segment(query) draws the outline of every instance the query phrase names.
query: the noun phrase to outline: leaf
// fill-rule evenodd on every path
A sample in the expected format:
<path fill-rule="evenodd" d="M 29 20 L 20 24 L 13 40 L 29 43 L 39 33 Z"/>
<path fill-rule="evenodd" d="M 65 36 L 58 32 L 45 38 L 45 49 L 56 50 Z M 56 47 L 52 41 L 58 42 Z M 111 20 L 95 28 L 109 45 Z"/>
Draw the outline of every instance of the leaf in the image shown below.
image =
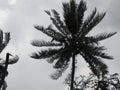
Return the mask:
<path fill-rule="evenodd" d="M 11 59 L 10 57 L 8 62 L 9 66 L 10 64 L 14 64 L 18 62 L 19 58 L 16 54 L 14 57 L 13 55 Z M 2 59 L 0 61 L 0 65 L 4 65 L 6 62 L 6 60 Z"/>
<path fill-rule="evenodd" d="M 70 33 L 67 28 L 65 24 L 63 22 L 59 17 L 59 16 L 55 17 L 50 17 L 51 20 L 54 25 L 57 29 L 58 30 L 59 30 L 62 35 L 66 36 L 67 34 L 71 34 Z"/>
<path fill-rule="evenodd" d="M 19 58 L 16 54 L 15 57 L 14 55 L 11 59 L 10 57 L 8 64 L 14 64 L 18 62 Z"/>
<path fill-rule="evenodd" d="M 92 42 L 97 42 L 108 38 L 116 34 L 118 32 L 111 32 L 109 33 L 105 33 L 99 34 L 95 36 L 92 36 L 90 37 Z"/>
<path fill-rule="evenodd" d="M 58 32 L 57 32 L 53 29 L 52 29 L 51 25 L 47 27 L 49 28 L 44 28 L 43 26 L 35 25 L 34 27 L 38 30 L 39 30 L 45 34 L 49 36 L 55 40 L 58 41 L 63 42 L 64 38 L 64 36 Z"/>
<path fill-rule="evenodd" d="M 10 33 L 8 32 L 5 33 L 5 36 L 3 36 L 3 32 L 1 30 L 0 33 L 0 54 L 5 47 L 6 47 L 10 40 Z M 4 38 L 3 39 L 3 37 L 4 37 Z"/>
<path fill-rule="evenodd" d="M 3 42 L 3 32 L 4 31 L 0 30 L 0 46 Z"/>
<path fill-rule="evenodd" d="M 50 17 L 51 15 L 50 11 L 46 10 L 44 10 Z"/>
<path fill-rule="evenodd" d="M 79 29 L 80 29 L 83 23 L 83 19 L 85 11 L 87 10 L 86 3 L 87 2 L 85 2 L 82 0 L 81 0 L 78 6 L 77 7 L 78 20 L 78 22 L 79 26 L 78 24 Z"/>
<path fill-rule="evenodd" d="M 80 34 L 79 37 L 83 37 L 89 33 L 93 28 L 94 27 L 98 24 L 100 23 L 100 22 L 104 17 L 106 13 L 97 13 L 96 17 L 95 15 L 93 19 L 93 20 L 86 25 L 85 24 L 87 23 L 83 23 L 83 26 L 81 30 L 81 33 L 78 34 Z"/>
<path fill-rule="evenodd" d="M 51 78 L 54 80 L 56 80 L 61 77 L 64 72 L 65 72 L 68 67 L 68 65 L 63 66 L 65 67 L 59 69 L 55 72 L 52 74 L 51 73 Z"/>
<path fill-rule="evenodd" d="M 47 42 L 43 40 L 34 40 L 30 43 L 34 46 L 41 47 L 46 46 L 44 47 L 53 46 L 62 46 L 62 44 L 60 43 L 56 43 L 49 41 Z"/>
<path fill-rule="evenodd" d="M 60 49 L 49 49 L 47 50 L 41 50 L 39 53 L 39 50 L 36 54 L 36 52 L 32 53 L 31 58 L 38 59 L 42 59 L 51 57 L 60 51 Z"/>

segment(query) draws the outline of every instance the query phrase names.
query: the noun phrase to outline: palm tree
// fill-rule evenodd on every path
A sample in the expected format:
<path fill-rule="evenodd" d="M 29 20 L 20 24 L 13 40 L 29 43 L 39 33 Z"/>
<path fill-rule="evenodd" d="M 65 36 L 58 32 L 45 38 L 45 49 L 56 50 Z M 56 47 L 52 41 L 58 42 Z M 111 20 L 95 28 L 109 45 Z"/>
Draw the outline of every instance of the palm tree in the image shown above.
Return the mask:
<path fill-rule="evenodd" d="M 92 36 L 88 35 L 91 30 L 104 18 L 105 14 L 106 13 L 97 13 L 97 9 L 95 8 L 89 16 L 85 19 L 84 18 L 84 14 L 87 9 L 85 1 L 81 0 L 79 4 L 76 4 L 75 0 L 70 0 L 70 2 L 63 3 L 63 20 L 61 20 L 61 18 L 58 12 L 54 9 L 50 10 L 52 11 L 52 13 L 49 11 L 45 11 L 50 17 L 51 20 L 55 28 L 52 27 L 52 25 L 50 25 L 46 28 L 42 26 L 37 25 L 33 26 L 38 30 L 42 32 L 48 36 L 51 37 L 51 41 L 37 40 L 33 40 L 31 44 L 34 46 L 39 47 L 49 47 L 49 49 L 36 52 L 32 53 L 31 57 L 37 59 L 43 59 L 47 58 L 47 60 L 49 63 L 53 63 L 54 65 L 53 67 L 55 68 L 57 72 L 54 74 L 52 76 L 53 79 L 56 79 L 61 76 L 63 72 L 67 69 L 69 65 L 71 60 L 72 60 L 71 77 L 71 90 L 73 90 L 73 86 L 75 71 L 75 66 L 77 61 L 75 57 L 77 56 L 75 55 L 81 55 L 89 65 L 89 67 L 96 76 L 100 77 L 101 74 L 104 75 L 107 73 L 108 73 L 107 66 L 101 59 L 103 58 L 106 59 L 113 59 L 113 57 L 108 55 L 104 52 L 105 48 L 104 46 L 100 46 L 99 43 L 99 42 L 112 36 L 115 34 L 116 34 L 116 32 L 104 33 L 99 34 L 95 36 Z"/>
<path fill-rule="evenodd" d="M 19 58 L 17 55 L 12 57 L 13 58 L 9 58 L 9 56 L 13 56 L 9 53 L 6 53 L 6 60 L 5 60 L 1 58 L 0 59 L 0 90 L 6 90 L 7 85 L 5 81 L 5 77 L 9 74 L 8 73 L 7 69 L 9 64 L 13 64 L 17 62 Z M 4 35 L 2 30 L 0 30 L 0 54 L 2 52 L 5 47 L 6 47 L 10 40 L 10 33 L 8 32 L 4 34 L 6 35 Z"/>

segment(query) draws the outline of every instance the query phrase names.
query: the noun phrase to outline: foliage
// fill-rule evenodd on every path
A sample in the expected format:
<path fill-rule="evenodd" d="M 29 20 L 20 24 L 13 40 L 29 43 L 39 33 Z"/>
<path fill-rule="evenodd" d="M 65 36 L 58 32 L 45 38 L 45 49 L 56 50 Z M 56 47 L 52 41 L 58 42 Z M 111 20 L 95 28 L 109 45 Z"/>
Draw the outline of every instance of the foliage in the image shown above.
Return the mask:
<path fill-rule="evenodd" d="M 90 73 L 89 76 L 81 75 L 75 78 L 74 85 L 74 90 L 89 90 L 87 89 L 92 90 L 100 90 L 98 89 L 103 90 L 119 90 L 120 88 L 120 82 L 119 75 L 116 73 L 112 74 L 108 74 L 104 76 L 101 80 L 96 77 L 93 73 Z M 69 77 L 65 79 L 65 82 L 64 83 L 70 87 L 70 80 L 71 82 L 70 78 L 71 78 L 69 74 Z"/>
<path fill-rule="evenodd" d="M 51 49 L 49 49 L 40 51 L 32 53 L 31 57 L 35 59 L 47 59 L 48 63 L 53 63 L 54 66 L 53 66 L 56 70 L 55 74 L 52 75 L 53 80 L 54 79 L 58 79 L 62 74 L 69 66 L 71 60 L 70 60 L 72 57 L 72 76 L 74 80 L 75 65 L 77 61 L 75 57 L 77 55 L 81 55 L 89 65 L 89 67 L 94 74 L 99 78 L 99 77 L 102 73 L 103 76 L 108 73 L 107 66 L 101 59 L 114 59 L 112 58 L 114 57 L 110 56 L 104 52 L 105 48 L 104 46 L 100 46 L 99 43 L 99 42 L 112 36 L 116 34 L 116 32 L 104 33 L 98 34 L 100 35 L 90 36 L 89 34 L 91 30 L 93 30 L 94 27 L 100 23 L 100 22 L 104 17 L 106 13 L 98 13 L 96 7 L 89 16 L 85 19 L 84 18 L 85 11 L 87 10 L 86 2 L 82 0 L 81 0 L 79 4 L 76 4 L 75 0 L 70 0 L 70 2 L 63 3 L 63 21 L 61 18 L 59 13 L 54 9 L 53 9 L 50 11 L 45 10 L 45 12 L 49 15 L 52 22 L 54 26 L 50 25 L 46 28 L 42 26 L 37 25 L 33 26 L 38 30 L 42 32 L 48 36 L 51 37 L 51 41 L 38 40 L 34 40 L 30 43 L 34 46 L 41 47 L 47 47 Z M 53 48 L 56 47 L 58 48 Z M 72 83 L 73 79 L 71 82 Z"/>
<path fill-rule="evenodd" d="M 43 40 L 35 40 L 30 43 L 34 46 L 41 47 L 46 46 L 44 47 L 49 47 L 60 46 L 60 48 L 55 49 L 51 49 L 40 51 L 37 54 L 36 52 L 31 55 L 32 58 L 39 59 L 48 58 L 47 62 L 54 63 L 52 62 L 56 61 L 56 63 L 53 68 L 60 69 L 62 73 L 62 68 L 66 67 L 67 66 L 69 61 L 71 56 L 74 51 L 76 56 L 78 54 L 83 56 L 83 57 L 89 65 L 94 74 L 97 75 L 101 72 L 99 71 L 104 71 L 104 73 L 107 73 L 107 66 L 102 62 L 101 58 L 109 59 L 113 59 L 113 57 L 111 56 L 109 56 L 105 53 L 102 51 L 106 49 L 105 48 L 104 46 L 99 46 L 98 44 L 100 41 L 110 37 L 117 33 L 116 32 L 110 33 L 104 33 L 99 35 L 93 36 L 87 36 L 87 34 L 91 31 L 93 27 L 99 23 L 103 18 L 105 15 L 105 13 L 97 13 L 96 7 L 93 11 L 88 18 L 83 21 L 84 12 L 86 11 L 86 3 L 82 0 L 81 0 L 80 4 L 75 4 L 75 2 L 74 0 L 70 0 L 70 3 L 63 3 L 64 21 L 61 20 L 59 14 L 56 10 L 53 9 L 52 11 L 53 17 L 49 11 L 44 11 L 50 16 L 50 20 L 51 18 L 53 25 L 58 29 L 53 29 L 52 25 L 51 25 L 46 28 L 45 28 L 42 26 L 36 25 L 35 28 L 40 31 L 44 33 L 52 38 L 52 41 L 47 42 Z M 76 26 L 77 25 L 79 26 Z"/>
<path fill-rule="evenodd" d="M 9 65 L 13 64 L 17 62 L 19 58 L 17 55 L 15 56 L 10 55 L 12 54 L 7 53 L 6 56 L 6 60 L 5 60 L 1 58 L 0 59 L 0 90 L 6 90 L 7 86 L 6 81 L 4 80 L 7 75 L 8 75 L 8 70 L 7 72 L 8 65 Z M 10 33 L 5 33 L 5 37 L 2 30 L 0 30 L 0 54 L 2 52 L 5 47 L 6 47 L 10 40 Z M 11 57 L 13 58 L 9 58 L 9 56 L 13 56 Z"/>

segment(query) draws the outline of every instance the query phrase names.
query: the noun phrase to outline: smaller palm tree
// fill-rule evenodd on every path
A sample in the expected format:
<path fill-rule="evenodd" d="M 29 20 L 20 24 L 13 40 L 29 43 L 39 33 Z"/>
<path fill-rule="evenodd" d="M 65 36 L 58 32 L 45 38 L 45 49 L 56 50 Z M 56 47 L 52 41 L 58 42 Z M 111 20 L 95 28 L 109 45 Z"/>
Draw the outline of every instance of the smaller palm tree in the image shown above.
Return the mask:
<path fill-rule="evenodd" d="M 16 54 L 16 56 L 14 56 L 9 53 L 7 53 L 6 56 L 6 60 L 5 60 L 1 58 L 0 59 L 0 90 L 6 90 L 7 86 L 5 79 L 5 78 L 8 74 L 7 68 L 9 67 L 7 66 L 13 64 L 17 62 L 19 58 Z M 5 37 L 2 30 L 0 30 L 0 54 L 2 52 L 5 47 L 6 47 L 9 42 L 10 38 L 10 33 L 5 33 Z M 12 58 L 9 58 L 9 56 L 12 56 Z"/>

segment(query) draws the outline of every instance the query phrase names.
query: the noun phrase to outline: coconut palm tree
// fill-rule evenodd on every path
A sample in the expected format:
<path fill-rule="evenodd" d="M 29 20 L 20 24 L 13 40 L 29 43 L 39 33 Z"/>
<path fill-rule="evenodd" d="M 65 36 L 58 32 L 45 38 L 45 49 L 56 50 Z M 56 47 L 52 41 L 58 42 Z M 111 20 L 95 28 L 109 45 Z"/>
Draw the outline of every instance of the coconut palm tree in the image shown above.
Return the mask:
<path fill-rule="evenodd" d="M 13 64 L 17 62 L 19 58 L 16 54 L 16 56 L 14 56 L 13 57 L 10 53 L 6 53 L 6 60 L 5 60 L 1 58 L 0 59 L 0 90 L 6 90 L 7 86 L 5 79 L 5 78 L 8 74 L 7 68 L 9 67 L 7 66 Z M 2 30 L 0 30 L 0 54 L 2 52 L 9 42 L 10 40 L 10 33 L 8 32 L 4 34 L 6 35 L 4 35 Z M 13 58 L 9 58 L 9 56 L 12 56 L 12 57 Z"/>
<path fill-rule="evenodd" d="M 105 13 L 98 13 L 96 7 L 89 16 L 85 19 L 84 16 L 86 9 L 87 11 L 86 2 L 82 0 L 81 0 L 79 4 L 76 4 L 75 0 L 70 0 L 70 2 L 63 3 L 63 21 L 61 18 L 59 13 L 54 9 L 52 9 L 50 13 L 50 11 L 45 11 L 50 17 L 51 20 L 55 28 L 51 25 L 50 25 L 46 28 L 42 26 L 37 25 L 33 26 L 38 30 L 42 32 L 48 36 L 51 37 L 51 41 L 39 40 L 33 40 L 31 44 L 34 46 L 39 47 L 49 47 L 49 49 L 36 52 L 32 53 L 31 57 L 37 59 L 43 59 L 47 58 L 47 60 L 49 63 L 53 63 L 54 65 L 53 67 L 55 68 L 57 72 L 54 74 L 52 76 L 53 79 L 56 79 L 61 76 L 63 72 L 67 69 L 71 60 L 72 65 L 71 70 L 71 90 L 73 90 L 73 86 L 75 71 L 75 66 L 77 61 L 75 57 L 77 56 L 75 55 L 81 55 L 89 65 L 89 67 L 96 76 L 100 77 L 101 74 L 104 75 L 108 72 L 107 67 L 107 65 L 101 60 L 102 58 L 107 59 L 113 59 L 113 57 L 108 55 L 104 52 L 105 48 L 104 46 L 100 46 L 99 43 L 99 42 L 112 36 L 115 34 L 116 34 L 116 32 L 104 33 L 99 34 L 94 36 L 90 36 L 89 33 L 104 17 L 105 15 Z"/>

